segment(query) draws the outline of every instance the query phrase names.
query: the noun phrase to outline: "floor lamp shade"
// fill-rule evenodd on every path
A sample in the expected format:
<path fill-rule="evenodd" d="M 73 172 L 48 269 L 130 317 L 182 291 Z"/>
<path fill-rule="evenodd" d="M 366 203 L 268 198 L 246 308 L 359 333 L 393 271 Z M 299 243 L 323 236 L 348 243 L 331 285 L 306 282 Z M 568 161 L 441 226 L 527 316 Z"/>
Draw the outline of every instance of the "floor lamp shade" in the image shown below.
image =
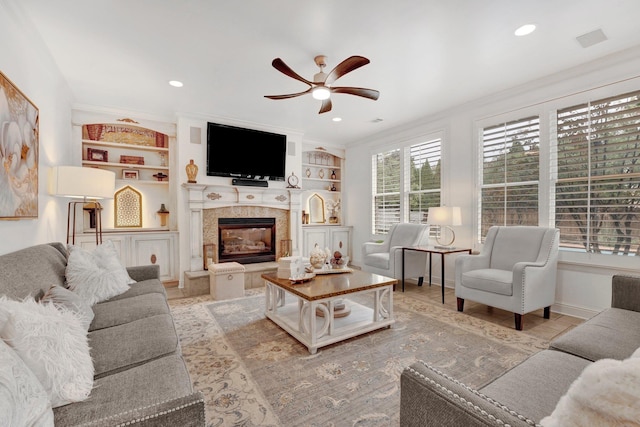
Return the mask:
<path fill-rule="evenodd" d="M 51 169 L 49 179 L 49 193 L 56 196 L 64 197 L 90 199 L 99 199 L 112 198 L 115 190 L 115 173 L 111 171 L 101 169 L 73 166 L 56 166 Z"/>
<path fill-rule="evenodd" d="M 428 223 L 431 225 L 439 225 L 441 228 L 437 235 L 436 239 L 439 244 L 437 247 L 451 249 L 455 239 L 455 234 L 451 226 L 458 226 L 462 224 L 461 217 L 461 211 L 460 207 L 440 206 L 442 207 L 430 207 L 428 213 Z M 442 226 L 451 231 L 451 240 L 446 242 L 441 242 Z"/>
<path fill-rule="evenodd" d="M 86 210 L 85 202 L 92 200 L 89 207 L 90 215 L 95 215 L 96 245 L 102 243 L 101 206 L 97 200 L 101 199 L 112 198 L 115 190 L 115 173 L 107 170 L 74 166 L 58 166 L 51 168 L 49 176 L 49 193 L 58 197 L 79 198 L 83 200 L 69 202 L 67 224 L 67 243 L 75 244 L 76 217 L 77 205 L 81 204 Z"/>

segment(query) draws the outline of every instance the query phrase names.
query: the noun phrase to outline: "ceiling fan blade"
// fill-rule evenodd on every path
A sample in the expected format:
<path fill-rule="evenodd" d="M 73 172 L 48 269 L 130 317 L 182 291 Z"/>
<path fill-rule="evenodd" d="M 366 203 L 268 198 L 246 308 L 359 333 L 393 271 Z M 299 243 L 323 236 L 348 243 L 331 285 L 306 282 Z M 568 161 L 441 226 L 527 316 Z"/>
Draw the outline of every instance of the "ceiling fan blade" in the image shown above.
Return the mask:
<path fill-rule="evenodd" d="M 330 90 L 333 93 L 338 93 L 349 94 L 358 96 L 374 100 L 377 100 L 379 97 L 379 91 L 373 89 L 353 87 L 331 87 Z"/>
<path fill-rule="evenodd" d="M 325 80 L 325 84 L 329 85 L 342 76 L 356 69 L 368 64 L 370 62 L 367 58 L 360 56 L 352 56 L 342 61 L 340 64 L 339 64 L 330 72 Z"/>
<path fill-rule="evenodd" d="M 265 97 L 271 99 L 275 100 L 293 98 L 299 96 L 304 95 L 311 92 L 312 88 L 310 88 L 305 91 L 297 93 L 288 94 L 280 95 L 265 95 Z"/>
<path fill-rule="evenodd" d="M 313 84 L 296 73 L 279 58 L 277 58 L 272 61 L 272 66 L 279 71 L 284 74 L 290 77 L 312 86 Z"/>
<path fill-rule="evenodd" d="M 328 98 L 324 100 L 323 99 L 322 104 L 319 113 L 320 114 L 330 111 L 332 107 L 332 103 L 330 98 Z"/>

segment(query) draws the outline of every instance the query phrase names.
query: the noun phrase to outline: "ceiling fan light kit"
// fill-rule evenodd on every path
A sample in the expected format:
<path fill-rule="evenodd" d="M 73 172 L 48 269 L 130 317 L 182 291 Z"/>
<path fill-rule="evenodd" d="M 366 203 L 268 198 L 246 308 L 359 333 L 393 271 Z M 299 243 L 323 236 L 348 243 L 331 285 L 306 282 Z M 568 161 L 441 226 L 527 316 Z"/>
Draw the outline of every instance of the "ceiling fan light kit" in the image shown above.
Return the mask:
<path fill-rule="evenodd" d="M 272 66 L 282 73 L 308 85 L 308 89 L 302 92 L 280 95 L 265 95 L 266 98 L 275 100 L 292 98 L 311 93 L 313 98 L 323 101 L 319 113 L 320 114 L 330 111 L 332 107 L 331 99 L 330 98 L 332 93 L 340 93 L 354 95 L 374 100 L 378 100 L 379 94 L 378 90 L 364 88 L 352 87 L 337 87 L 332 85 L 337 79 L 348 73 L 371 62 L 367 58 L 360 56 L 352 56 L 346 59 L 339 64 L 328 74 L 324 73 L 323 69 L 326 65 L 326 56 L 322 55 L 317 55 L 314 60 L 320 71 L 314 75 L 313 81 L 309 81 L 296 73 L 279 58 L 272 60 Z"/>
<path fill-rule="evenodd" d="M 330 91 L 327 87 L 321 86 L 317 86 L 312 89 L 312 97 L 315 99 L 320 100 L 324 100 L 329 98 L 330 96 Z"/>

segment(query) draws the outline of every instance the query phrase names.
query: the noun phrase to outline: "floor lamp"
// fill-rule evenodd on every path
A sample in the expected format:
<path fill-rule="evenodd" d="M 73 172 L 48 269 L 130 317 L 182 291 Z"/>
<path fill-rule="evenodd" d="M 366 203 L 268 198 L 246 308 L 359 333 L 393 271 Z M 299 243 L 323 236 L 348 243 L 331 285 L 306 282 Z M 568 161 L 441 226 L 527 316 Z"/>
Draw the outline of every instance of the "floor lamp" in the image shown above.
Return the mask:
<path fill-rule="evenodd" d="M 451 227 L 452 226 L 458 226 L 462 224 L 461 219 L 461 211 L 460 207 L 454 207 L 442 206 L 440 207 L 430 207 L 428 213 L 428 223 L 431 225 L 438 225 L 440 228 L 436 236 L 437 245 L 434 247 L 441 249 L 454 249 L 453 244 L 455 240 L 455 233 Z M 449 230 L 452 236 L 450 241 L 441 242 L 442 236 L 442 227 Z"/>
<path fill-rule="evenodd" d="M 102 230 L 101 213 L 102 207 L 98 200 L 109 198 L 113 198 L 115 187 L 115 172 L 96 168 L 73 166 L 57 166 L 51 168 L 49 178 L 49 193 L 59 197 L 82 199 L 69 202 L 67 220 L 67 243 L 75 244 L 77 205 L 92 205 L 91 209 L 95 209 L 95 223 L 96 245 L 102 244 Z"/>

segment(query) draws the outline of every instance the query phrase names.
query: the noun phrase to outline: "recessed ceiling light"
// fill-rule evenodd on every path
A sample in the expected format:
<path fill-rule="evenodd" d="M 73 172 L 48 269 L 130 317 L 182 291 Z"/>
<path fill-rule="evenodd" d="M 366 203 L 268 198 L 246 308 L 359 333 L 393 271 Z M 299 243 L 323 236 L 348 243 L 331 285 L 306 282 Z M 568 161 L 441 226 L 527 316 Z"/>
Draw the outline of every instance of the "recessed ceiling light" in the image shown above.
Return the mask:
<path fill-rule="evenodd" d="M 333 120 L 331 121 L 338 122 L 342 121 L 342 118 L 339 117 L 335 117 L 331 119 Z"/>
<path fill-rule="evenodd" d="M 515 30 L 514 34 L 517 36 L 522 36 L 527 35 L 533 32 L 536 28 L 537 27 L 533 24 L 527 24 L 522 26 Z"/>
<path fill-rule="evenodd" d="M 175 80 L 171 80 L 170 82 L 169 80 L 169 84 L 174 87 L 182 87 L 183 85 L 184 84 L 180 81 Z"/>

